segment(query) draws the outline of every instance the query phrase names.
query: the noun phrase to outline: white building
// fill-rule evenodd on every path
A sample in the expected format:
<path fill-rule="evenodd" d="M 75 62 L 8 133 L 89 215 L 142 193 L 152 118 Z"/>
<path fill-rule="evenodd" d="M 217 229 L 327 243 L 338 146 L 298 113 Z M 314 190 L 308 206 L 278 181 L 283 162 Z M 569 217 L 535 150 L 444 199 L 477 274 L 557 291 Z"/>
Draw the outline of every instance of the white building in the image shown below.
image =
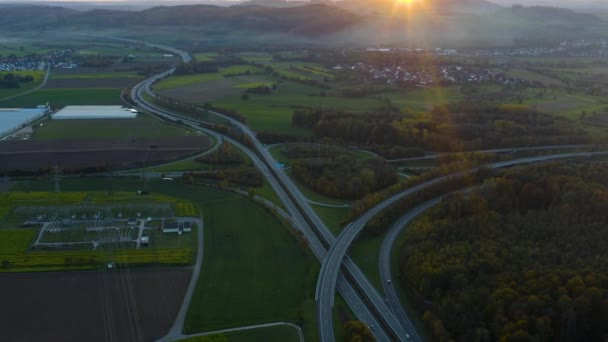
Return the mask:
<path fill-rule="evenodd" d="M 36 108 L 0 108 L 0 137 L 11 132 L 19 129 L 29 124 L 38 119 L 47 113 L 47 106 L 40 106 Z"/>
<path fill-rule="evenodd" d="M 116 106 L 67 106 L 52 115 L 52 119 L 60 120 L 73 119 L 132 119 L 137 116 L 137 112 L 124 107 L 115 105 Z"/>

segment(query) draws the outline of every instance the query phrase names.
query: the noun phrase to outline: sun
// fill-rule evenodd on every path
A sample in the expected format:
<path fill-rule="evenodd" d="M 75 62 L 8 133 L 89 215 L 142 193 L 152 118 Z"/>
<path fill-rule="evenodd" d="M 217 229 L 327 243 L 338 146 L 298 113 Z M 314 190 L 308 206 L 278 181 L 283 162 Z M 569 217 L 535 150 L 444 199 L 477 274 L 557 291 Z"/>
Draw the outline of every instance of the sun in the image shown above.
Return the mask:
<path fill-rule="evenodd" d="M 416 4 L 422 1 L 420 0 L 395 0 L 395 1 L 397 4 L 408 5 L 408 6 Z"/>

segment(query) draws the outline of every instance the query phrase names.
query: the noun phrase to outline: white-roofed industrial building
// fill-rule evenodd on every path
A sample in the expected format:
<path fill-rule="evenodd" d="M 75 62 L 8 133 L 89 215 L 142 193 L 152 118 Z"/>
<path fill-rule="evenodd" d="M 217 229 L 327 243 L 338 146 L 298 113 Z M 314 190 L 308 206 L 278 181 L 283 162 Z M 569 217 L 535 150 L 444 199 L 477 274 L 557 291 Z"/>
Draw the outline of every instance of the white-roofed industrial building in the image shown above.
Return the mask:
<path fill-rule="evenodd" d="M 46 114 L 49 109 L 45 106 L 40 106 L 37 108 L 0 108 L 0 137 L 14 131 L 27 125 Z"/>
<path fill-rule="evenodd" d="M 52 119 L 58 120 L 79 119 L 134 119 L 137 115 L 137 111 L 119 106 L 67 106 L 52 115 Z"/>

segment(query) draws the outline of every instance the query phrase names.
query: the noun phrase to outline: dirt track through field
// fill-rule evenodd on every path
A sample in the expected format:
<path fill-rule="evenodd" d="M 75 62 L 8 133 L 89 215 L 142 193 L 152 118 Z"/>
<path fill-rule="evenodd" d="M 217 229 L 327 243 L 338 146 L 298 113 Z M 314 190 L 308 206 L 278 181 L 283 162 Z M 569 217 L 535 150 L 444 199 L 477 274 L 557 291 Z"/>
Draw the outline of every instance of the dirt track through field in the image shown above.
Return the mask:
<path fill-rule="evenodd" d="M 0 320 L 2 328 L 2 341 L 117 341 L 133 341 L 133 324 L 129 325 L 128 300 L 125 300 L 124 282 L 118 270 L 104 272 L 98 271 L 33 273 L 17 274 L 0 274 L 0 302 L 2 306 L 0 313 Z M 130 269 L 138 318 L 144 341 L 151 341 L 161 337 L 167 332 L 178 310 L 191 275 L 191 269 Z M 104 310 L 111 308 L 111 321 L 104 316 Z M 107 286 L 103 286 L 104 273 Z"/>

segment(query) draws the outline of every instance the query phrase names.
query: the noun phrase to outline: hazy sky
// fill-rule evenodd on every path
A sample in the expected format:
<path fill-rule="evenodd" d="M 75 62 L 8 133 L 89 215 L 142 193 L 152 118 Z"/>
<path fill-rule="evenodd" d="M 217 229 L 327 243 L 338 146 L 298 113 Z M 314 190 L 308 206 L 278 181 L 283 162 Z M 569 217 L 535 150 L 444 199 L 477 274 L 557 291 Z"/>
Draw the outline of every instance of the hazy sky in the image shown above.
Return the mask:
<path fill-rule="evenodd" d="M 487 0 L 502 5 L 509 6 L 513 4 L 534 5 L 542 5 L 558 7 L 569 7 L 573 8 L 588 7 L 594 7 L 598 8 L 603 7 L 608 8 L 608 0 Z M 61 2 L 83 2 L 106 3 L 139 3 L 152 2 L 157 3 L 178 4 L 181 2 L 187 2 L 191 3 L 196 2 L 214 2 L 219 0 L 213 0 L 209 1 L 201 0 L 151 0 L 24 0 L 0 0 L 0 2 L 9 2 L 13 3 L 28 2 L 52 2 L 56 3 Z M 224 0 L 223 1 L 229 2 L 232 0 Z"/>

